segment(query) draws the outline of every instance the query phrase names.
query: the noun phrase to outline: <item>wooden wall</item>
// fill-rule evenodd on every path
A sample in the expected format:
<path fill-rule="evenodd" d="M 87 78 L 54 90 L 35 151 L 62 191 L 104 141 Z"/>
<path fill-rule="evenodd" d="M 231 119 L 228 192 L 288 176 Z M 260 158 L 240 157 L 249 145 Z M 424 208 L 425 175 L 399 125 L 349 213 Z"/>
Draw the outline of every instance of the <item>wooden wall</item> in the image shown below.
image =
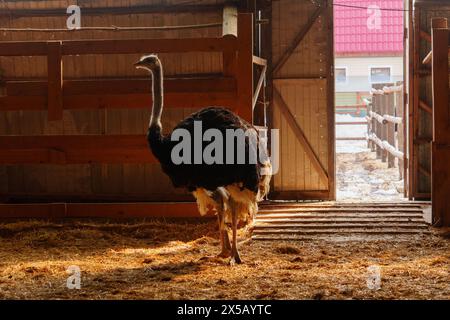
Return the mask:
<path fill-rule="evenodd" d="M 0 166 L 0 198 L 26 199 L 33 200 L 41 198 L 80 200 L 90 199 L 99 200 L 165 200 L 192 199 L 182 190 L 173 188 L 169 180 L 161 171 L 158 164 L 87 164 L 85 165 L 17 165 Z M 150 109 L 150 105 L 148 110 L 135 109 L 64 111 L 63 121 L 47 121 L 47 112 L 26 111 L 4 112 L 0 111 L 0 135 L 100 134 L 144 134 L 147 128 Z M 222 23 L 222 10 L 207 10 L 203 12 L 177 13 L 100 14 L 83 14 L 83 8 L 94 7 L 124 7 L 160 5 L 164 7 L 176 4 L 186 4 L 185 0 L 103 0 L 87 1 L 79 0 L 82 17 L 82 27 L 97 26 L 153 26 Z M 206 29 L 159 31 L 93 31 L 49 32 L 0 32 L 0 41 L 20 41 L 70 39 L 179 38 L 221 36 L 222 32 L 221 26 Z M 64 57 L 64 79 L 142 77 L 142 71 L 137 71 L 131 64 L 137 60 L 137 55 L 91 55 L 75 57 Z M 62 15 L 16 17 L 6 14 L 0 14 L 0 28 L 65 28 L 67 16 L 66 9 L 73 1 L 6 1 L 0 2 L 0 13 L 14 13 L 22 9 L 61 9 Z M 184 54 L 160 54 L 167 77 L 177 77 L 195 74 L 214 74 L 222 71 L 222 57 L 220 53 L 186 53 Z M 0 79 L 45 79 L 47 70 L 45 57 L 2 57 L 0 61 Z M 187 108 L 182 109 L 165 109 L 163 116 L 164 129 L 169 130 L 181 119 L 195 110 Z M 225 1 L 205 1 L 200 2 L 207 5 L 219 4 Z"/>

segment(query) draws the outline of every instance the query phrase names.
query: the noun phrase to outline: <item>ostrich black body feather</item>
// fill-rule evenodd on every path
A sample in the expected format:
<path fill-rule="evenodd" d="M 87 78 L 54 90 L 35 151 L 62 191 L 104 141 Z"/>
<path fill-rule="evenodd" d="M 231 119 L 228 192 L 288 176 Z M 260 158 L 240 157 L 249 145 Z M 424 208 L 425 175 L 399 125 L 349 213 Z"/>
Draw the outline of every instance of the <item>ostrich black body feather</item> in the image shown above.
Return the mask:
<path fill-rule="evenodd" d="M 250 143 L 250 139 L 246 135 L 245 144 L 245 164 L 237 164 L 237 150 L 238 146 L 234 142 L 234 152 L 235 160 L 233 164 L 226 164 L 225 158 L 226 152 L 225 133 L 227 129 L 239 129 L 246 130 L 253 129 L 256 134 L 256 129 L 249 123 L 225 108 L 215 107 L 209 107 L 192 114 L 177 125 L 173 130 L 181 128 L 185 129 L 191 133 L 191 160 L 190 164 L 173 164 L 171 157 L 172 149 L 179 141 L 171 141 L 170 135 L 162 135 L 161 128 L 157 126 L 149 128 L 147 136 L 148 142 L 153 154 L 159 161 L 163 170 L 170 178 L 175 187 L 186 187 L 190 192 L 200 187 L 212 191 L 220 187 L 236 183 L 241 183 L 241 187 L 257 192 L 260 179 L 260 167 L 259 160 L 254 163 L 249 163 L 249 152 L 258 152 L 253 149 L 256 145 Z M 211 128 L 217 129 L 222 133 L 223 139 L 223 164 L 194 164 L 194 150 L 193 146 L 194 132 L 194 121 L 201 121 L 202 125 L 202 133 Z M 205 146 L 212 142 L 202 142 L 202 152 Z M 260 137 L 256 136 L 258 145 Z"/>

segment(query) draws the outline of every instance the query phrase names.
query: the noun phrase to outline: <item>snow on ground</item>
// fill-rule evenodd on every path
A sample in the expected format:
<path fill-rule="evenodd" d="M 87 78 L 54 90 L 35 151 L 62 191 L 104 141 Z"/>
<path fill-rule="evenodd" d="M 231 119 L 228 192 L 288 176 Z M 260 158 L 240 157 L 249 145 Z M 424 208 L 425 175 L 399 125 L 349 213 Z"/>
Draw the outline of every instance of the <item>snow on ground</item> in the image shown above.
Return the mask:
<path fill-rule="evenodd" d="M 336 137 L 365 137 L 367 133 L 367 125 L 336 125 Z M 336 122 L 358 122 L 365 121 L 365 118 L 359 117 L 354 117 L 348 114 L 336 114 Z"/>
<path fill-rule="evenodd" d="M 376 154 L 367 148 L 367 141 L 363 140 L 336 140 L 337 184 L 337 199 L 340 201 L 350 200 L 351 201 L 399 201 L 404 200 L 403 195 L 403 180 L 399 180 L 399 170 L 397 167 L 393 168 L 387 168 L 387 163 L 383 163 L 380 159 L 376 159 Z M 367 131 L 366 125 L 336 125 L 336 137 L 351 137 L 364 136 Z M 355 117 L 347 114 L 345 115 L 336 115 L 336 122 L 362 121 L 363 118 Z"/>

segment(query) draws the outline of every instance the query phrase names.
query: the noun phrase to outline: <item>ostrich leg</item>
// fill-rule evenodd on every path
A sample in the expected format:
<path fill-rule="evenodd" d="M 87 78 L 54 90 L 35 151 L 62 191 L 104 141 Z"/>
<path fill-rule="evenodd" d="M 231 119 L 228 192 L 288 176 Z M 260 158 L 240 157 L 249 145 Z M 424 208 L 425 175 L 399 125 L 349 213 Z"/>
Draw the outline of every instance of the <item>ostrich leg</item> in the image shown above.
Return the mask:
<path fill-rule="evenodd" d="M 224 190 L 217 189 L 213 194 L 213 198 L 217 204 L 217 211 L 218 221 L 220 236 L 221 247 L 221 251 L 217 256 L 225 258 L 230 256 L 231 250 L 230 242 L 226 228 L 224 218 L 225 220 L 225 213 L 226 203 L 228 198 Z"/>
<path fill-rule="evenodd" d="M 220 235 L 221 248 L 221 252 L 217 256 L 225 258 L 230 256 L 231 252 L 231 248 L 227 230 L 225 228 L 224 217 L 224 213 L 221 209 L 218 213 L 218 219 Z"/>
<path fill-rule="evenodd" d="M 237 247 L 237 230 L 238 216 L 239 204 L 232 199 L 230 199 L 230 206 L 232 217 L 232 240 L 231 257 L 230 264 L 232 265 L 237 263 L 238 264 L 242 263 Z"/>

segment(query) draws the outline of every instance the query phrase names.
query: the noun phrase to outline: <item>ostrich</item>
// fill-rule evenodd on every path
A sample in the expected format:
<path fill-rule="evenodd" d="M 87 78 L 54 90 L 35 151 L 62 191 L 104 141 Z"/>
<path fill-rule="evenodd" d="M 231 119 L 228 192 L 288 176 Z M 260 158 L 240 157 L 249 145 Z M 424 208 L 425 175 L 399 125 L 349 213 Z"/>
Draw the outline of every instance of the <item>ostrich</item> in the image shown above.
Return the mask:
<path fill-rule="evenodd" d="M 152 91 L 153 103 L 147 136 L 148 143 L 153 154 L 160 162 L 163 172 L 168 175 L 175 187 L 185 187 L 193 194 L 196 199 L 200 214 L 204 215 L 211 211 L 217 214 L 220 234 L 221 250 L 218 256 L 225 258 L 230 257 L 230 264 L 241 263 L 241 259 L 237 247 L 237 227 L 251 226 L 257 211 L 257 202 L 261 201 L 268 192 L 269 188 L 271 166 L 264 147 L 262 153 L 265 160 L 238 164 L 233 160 L 232 164 L 225 163 L 200 164 L 188 163 L 174 164 L 171 155 L 176 142 L 171 140 L 171 135 L 162 135 L 161 117 L 163 109 L 163 70 L 161 60 L 154 54 L 143 56 L 134 66 L 146 70 L 152 75 Z M 225 136 L 227 129 L 239 130 L 256 130 L 253 126 L 227 109 L 219 107 L 208 107 L 192 114 L 175 126 L 174 130 L 179 129 L 187 130 L 191 134 L 195 135 L 195 122 L 201 122 L 203 131 L 210 129 L 216 129 Z M 245 146 L 246 160 L 253 149 L 248 136 L 245 137 Z M 237 149 L 233 145 L 233 154 L 234 160 L 237 158 Z M 229 224 L 231 224 L 232 237 L 230 245 L 229 232 Z M 191 155 L 195 157 L 195 151 L 191 144 Z M 223 147 L 223 155 L 230 151 Z M 259 137 L 255 134 L 257 141 L 259 146 Z"/>

